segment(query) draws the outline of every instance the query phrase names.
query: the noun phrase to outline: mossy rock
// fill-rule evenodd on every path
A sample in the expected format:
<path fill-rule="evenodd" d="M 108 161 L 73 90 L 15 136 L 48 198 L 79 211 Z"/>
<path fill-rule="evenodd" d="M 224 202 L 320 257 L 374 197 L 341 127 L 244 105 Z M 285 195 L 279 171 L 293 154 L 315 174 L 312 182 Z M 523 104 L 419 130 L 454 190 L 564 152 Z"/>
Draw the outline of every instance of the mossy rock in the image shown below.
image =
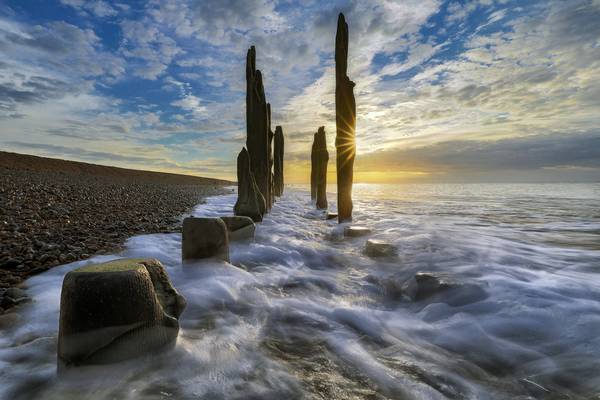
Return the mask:
<path fill-rule="evenodd" d="M 103 364 L 125 360 L 174 344 L 177 337 L 179 328 L 178 319 L 186 305 L 185 299 L 173 287 L 163 266 L 159 261 L 152 259 L 123 259 L 100 264 L 86 266 L 67 273 L 64 279 L 62 288 L 58 348 L 59 367 L 75 365 Z"/>

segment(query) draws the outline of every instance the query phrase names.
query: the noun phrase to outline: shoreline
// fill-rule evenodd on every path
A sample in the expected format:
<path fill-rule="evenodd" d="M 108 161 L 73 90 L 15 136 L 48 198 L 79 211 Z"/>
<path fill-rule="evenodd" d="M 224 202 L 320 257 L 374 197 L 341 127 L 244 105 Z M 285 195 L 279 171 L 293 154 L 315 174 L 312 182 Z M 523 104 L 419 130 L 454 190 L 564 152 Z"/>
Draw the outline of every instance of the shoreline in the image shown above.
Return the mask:
<path fill-rule="evenodd" d="M 29 299 L 21 288 L 26 279 L 56 266 L 89 258 L 95 255 L 112 253 L 121 249 L 126 239 L 132 236 L 142 234 L 179 232 L 181 227 L 181 216 L 210 196 L 229 193 L 225 186 L 232 185 L 229 181 L 190 176 L 133 170 L 11 153 L 0 152 L 0 315 Z"/>

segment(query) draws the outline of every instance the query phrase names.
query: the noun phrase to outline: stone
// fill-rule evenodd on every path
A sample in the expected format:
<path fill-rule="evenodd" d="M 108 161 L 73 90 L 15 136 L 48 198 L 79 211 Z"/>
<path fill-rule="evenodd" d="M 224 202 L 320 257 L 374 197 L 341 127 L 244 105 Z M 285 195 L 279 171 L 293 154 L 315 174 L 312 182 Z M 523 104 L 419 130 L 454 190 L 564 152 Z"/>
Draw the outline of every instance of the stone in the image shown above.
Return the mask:
<path fill-rule="evenodd" d="M 365 252 L 368 256 L 373 257 L 388 257 L 393 256 L 397 254 L 397 249 L 394 245 L 378 240 L 374 239 L 370 239 L 366 241 Z"/>
<path fill-rule="evenodd" d="M 356 109 L 355 99 L 353 91 L 355 84 L 347 75 L 348 41 L 348 26 L 342 13 L 339 14 L 335 44 L 336 86 L 335 92 L 336 114 L 336 138 L 335 142 L 336 150 L 337 184 L 337 197 L 338 219 L 340 223 L 352 220 L 352 211 L 353 207 L 352 200 L 353 168 L 356 151 L 355 139 Z"/>
<path fill-rule="evenodd" d="M 179 331 L 178 319 L 186 305 L 186 301 L 172 285 L 164 268 L 158 260 L 150 259 L 122 259 L 100 264 L 88 265 L 67 273 L 63 281 L 61 296 L 58 342 L 58 358 L 59 370 L 68 366 L 103 364 L 118 362 L 170 347 L 174 345 Z"/>
<path fill-rule="evenodd" d="M 0 267 L 1 269 L 10 270 L 14 269 L 23 262 L 23 261 L 24 260 L 15 258 L 16 259 L 9 259 L 3 262 Z"/>
<path fill-rule="evenodd" d="M 246 74 L 247 91 L 246 98 L 246 110 L 247 132 L 246 146 L 250 157 L 250 167 L 258 188 L 264 199 L 267 210 L 270 209 L 270 191 L 269 191 L 271 175 L 269 168 L 269 108 L 267 105 L 261 71 L 256 69 L 256 54 L 255 47 L 251 46 L 247 53 Z"/>
<path fill-rule="evenodd" d="M 418 272 L 414 277 L 405 284 L 404 291 L 412 300 L 417 301 L 438 302 L 445 303 L 452 306 L 461 306 L 483 300 L 489 296 L 480 284 L 472 282 L 464 282 L 444 274 L 429 272 Z"/>
<path fill-rule="evenodd" d="M 338 214 L 337 213 L 329 212 L 326 215 L 326 219 L 329 220 L 336 219 L 338 218 Z"/>
<path fill-rule="evenodd" d="M 248 152 L 244 147 L 239 154 L 237 160 L 238 197 L 234 209 L 234 214 L 238 216 L 246 216 L 252 218 L 253 221 L 258 222 L 262 221 L 263 216 L 266 211 L 266 207 L 265 200 L 257 185 L 253 174 L 250 167 L 250 160 Z"/>
<path fill-rule="evenodd" d="M 283 194 L 284 188 L 284 168 L 283 164 L 284 160 L 284 138 L 283 131 L 281 126 L 276 126 L 274 140 L 274 195 L 280 198 Z"/>
<path fill-rule="evenodd" d="M 219 218 L 189 217 L 184 219 L 182 230 L 182 261 L 189 261 L 207 258 L 215 258 L 229 262 L 229 242 L 227 226 L 223 220 Z"/>
<path fill-rule="evenodd" d="M 315 142 L 316 174 L 316 205 L 318 209 L 326 209 L 328 205 L 326 192 L 327 178 L 327 168 L 329 157 L 327 149 L 325 131 L 323 126 L 320 126 L 315 136 Z"/>
<path fill-rule="evenodd" d="M 365 236 L 371 233 L 371 229 L 361 226 L 349 226 L 344 228 L 344 236 L 351 237 L 356 237 Z"/>
<path fill-rule="evenodd" d="M 12 287 L 7 289 L 6 290 L 4 294 L 9 297 L 15 300 L 18 300 L 22 298 L 28 298 L 27 293 L 23 290 L 18 288 Z"/>
<path fill-rule="evenodd" d="M 253 239 L 255 230 L 255 225 L 252 219 L 248 217 L 242 216 L 223 216 L 219 218 L 221 218 L 227 227 L 228 231 L 228 236 L 230 241 L 237 240 Z"/>

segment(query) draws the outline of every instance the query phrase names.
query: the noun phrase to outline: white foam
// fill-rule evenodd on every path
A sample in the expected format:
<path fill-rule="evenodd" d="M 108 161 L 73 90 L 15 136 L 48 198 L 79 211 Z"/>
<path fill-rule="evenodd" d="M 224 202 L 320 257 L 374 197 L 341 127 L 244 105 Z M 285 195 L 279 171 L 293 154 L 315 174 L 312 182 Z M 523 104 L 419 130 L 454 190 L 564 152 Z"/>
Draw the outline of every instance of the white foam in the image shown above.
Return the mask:
<path fill-rule="evenodd" d="M 600 387 L 600 335 L 600 283 L 597 266 L 600 248 L 589 243 L 600 231 L 600 217 L 592 212 L 599 199 L 600 188 L 574 185 L 568 190 L 553 187 L 421 185 L 392 186 L 356 185 L 355 224 L 367 226 L 374 234 L 360 238 L 343 238 L 343 227 L 314 210 L 306 190 L 289 189 L 257 229 L 255 241 L 231 243 L 231 264 L 209 260 L 197 266 L 181 266 L 180 234 L 143 235 L 131 238 L 122 254 L 98 257 L 52 269 L 26 281 L 34 302 L 18 310 L 22 317 L 0 336 L 0 398 L 79 398 L 83 389 L 89 398 L 233 398 L 254 397 L 267 398 L 300 397 L 310 390 L 301 377 L 313 372 L 270 350 L 267 344 L 280 343 L 301 349 L 312 341 L 323 347 L 321 356 L 331 360 L 321 368 L 331 368 L 349 379 L 365 379 L 373 390 L 392 398 L 507 398 L 519 396 L 589 396 Z M 188 306 L 181 318 L 180 338 L 174 351 L 108 367 L 84 368 L 59 379 L 55 375 L 60 290 L 65 272 L 85 264 L 105 261 L 118 257 L 154 257 L 164 264 L 175 286 L 187 298 Z M 403 285 L 420 270 L 446 274 L 457 283 L 479 286 L 486 294 L 453 306 L 444 301 L 444 293 L 414 303 L 401 293 Z M 236 195 L 213 197 L 194 209 L 193 215 L 214 216 L 230 214 Z M 367 238 L 377 238 L 398 246 L 398 258 L 371 259 L 362 252 Z"/>

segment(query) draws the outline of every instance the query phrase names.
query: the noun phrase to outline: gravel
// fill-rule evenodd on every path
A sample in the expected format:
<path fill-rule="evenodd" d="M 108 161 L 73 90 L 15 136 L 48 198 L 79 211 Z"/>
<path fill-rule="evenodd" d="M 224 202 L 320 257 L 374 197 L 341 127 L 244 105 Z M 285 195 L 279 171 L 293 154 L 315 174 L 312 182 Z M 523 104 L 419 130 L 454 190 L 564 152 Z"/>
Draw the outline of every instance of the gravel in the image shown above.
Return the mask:
<path fill-rule="evenodd" d="M 176 175 L 124 170 L 81 163 L 65 162 L 64 168 L 52 167 L 44 171 L 45 160 L 62 161 L 0 152 L 0 314 L 27 300 L 22 290 L 16 289 L 28 277 L 47 270 L 55 266 L 87 258 L 96 254 L 118 251 L 126 239 L 137 234 L 180 231 L 182 214 L 201 202 L 204 197 L 225 193 L 230 182 L 193 177 L 187 177 Z M 13 158 L 19 155 L 18 162 L 7 162 L 6 154 Z M 27 161 L 31 158 L 33 162 L 26 162 L 28 170 L 23 168 L 23 158 Z M 86 172 L 72 167 L 86 165 Z"/>

